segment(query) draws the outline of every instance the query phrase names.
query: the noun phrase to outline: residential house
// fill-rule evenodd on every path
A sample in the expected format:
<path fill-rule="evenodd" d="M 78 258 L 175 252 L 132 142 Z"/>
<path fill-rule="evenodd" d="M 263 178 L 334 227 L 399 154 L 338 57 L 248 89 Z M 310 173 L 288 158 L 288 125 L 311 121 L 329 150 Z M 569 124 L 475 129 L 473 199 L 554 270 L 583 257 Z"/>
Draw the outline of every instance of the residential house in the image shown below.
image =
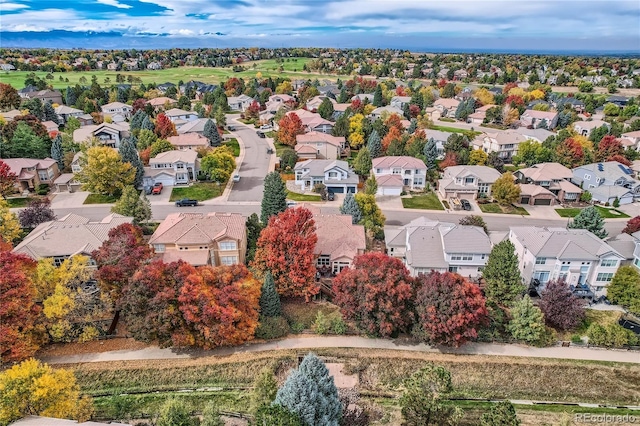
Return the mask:
<path fill-rule="evenodd" d="M 233 111 L 240 111 L 244 112 L 254 101 L 254 99 L 246 95 L 242 94 L 240 96 L 234 97 L 227 97 L 229 108 Z"/>
<path fill-rule="evenodd" d="M 366 101 L 365 100 L 369 102 L 367 103 L 372 103 L 374 98 L 374 96 L 373 94 L 369 94 L 361 93 L 362 94 L 357 94 L 352 97 L 351 100 L 352 101 L 357 100 L 355 99 L 359 100 L 364 103 Z"/>
<path fill-rule="evenodd" d="M 423 161 L 414 157 L 408 156 L 386 156 L 373 159 L 371 173 L 375 176 L 378 183 L 378 190 L 377 195 L 400 195 L 405 188 L 414 191 L 419 190 L 423 190 L 426 182 L 427 168 Z"/>
<path fill-rule="evenodd" d="M 81 190 L 81 183 L 76 180 L 74 173 L 63 173 L 58 176 L 53 182 L 53 188 L 55 192 L 75 192 Z"/>
<path fill-rule="evenodd" d="M 60 174 L 57 162 L 50 158 L 41 159 L 19 158 L 9 158 L 2 161 L 8 165 L 10 172 L 16 175 L 15 187 L 18 191 L 35 190 L 39 185 L 44 184 L 51 185 Z"/>
<path fill-rule="evenodd" d="M 344 137 L 336 137 L 326 133 L 312 131 L 307 133 L 296 136 L 296 143 L 295 150 L 299 158 L 304 159 L 323 159 L 336 160 L 341 158 L 345 152 L 346 146 L 346 141 Z"/>
<path fill-rule="evenodd" d="M 617 252 L 623 256 L 623 260 L 620 262 L 620 266 L 635 264 L 634 265 L 640 268 L 640 250 L 639 246 L 640 242 L 640 232 L 637 232 L 631 235 L 625 233 L 621 233 L 612 238 L 608 238 L 605 242 Z"/>
<path fill-rule="evenodd" d="M 162 110 L 167 110 L 173 108 L 177 104 L 177 100 L 167 97 L 158 97 L 153 99 L 148 100 L 146 103 L 152 106 L 156 112 Z"/>
<path fill-rule="evenodd" d="M 176 125 L 178 135 L 179 134 L 195 133 L 204 134 L 204 128 L 206 124 L 210 119 L 208 118 L 199 118 L 194 120 L 185 122 L 185 123 L 180 125 Z"/>
<path fill-rule="evenodd" d="M 157 85 L 157 89 L 160 93 L 165 94 L 168 89 L 172 87 L 176 87 L 177 86 L 173 83 L 169 82 L 165 82 Z"/>
<path fill-rule="evenodd" d="M 411 96 L 393 96 L 390 102 L 390 106 L 394 107 L 402 111 L 403 111 L 405 105 L 409 105 L 411 100 Z"/>
<path fill-rule="evenodd" d="M 57 107 L 55 107 L 54 111 L 58 116 L 60 123 L 66 124 L 69 118 L 73 117 L 77 118 L 84 115 L 84 111 L 64 105 L 60 105 Z"/>
<path fill-rule="evenodd" d="M 519 204 L 536 205 L 548 205 L 546 206 L 554 205 L 556 200 L 556 196 L 550 191 L 544 187 L 532 184 L 527 184 L 523 184 L 519 184 L 520 192 Z"/>
<path fill-rule="evenodd" d="M 370 117 L 374 120 L 382 117 L 385 113 L 390 115 L 393 114 L 399 115 L 400 117 L 404 117 L 404 113 L 402 109 L 392 105 L 388 105 L 390 106 L 385 106 L 376 108 L 370 113 Z"/>
<path fill-rule="evenodd" d="M 150 70 L 158 70 L 162 69 L 162 65 L 158 62 L 156 61 L 154 61 L 147 64 L 147 69 Z"/>
<path fill-rule="evenodd" d="M 77 173 L 81 171 L 83 166 L 82 161 L 85 156 L 84 152 L 80 151 L 76 153 L 75 153 L 72 159 L 71 166 L 72 173 Z"/>
<path fill-rule="evenodd" d="M 312 191 L 315 185 L 320 183 L 324 184 L 327 190 L 334 193 L 344 193 L 348 192 L 357 193 L 357 186 L 359 182 L 359 178 L 355 173 L 348 165 L 347 161 L 334 160 L 311 159 L 296 163 L 294 168 L 295 180 L 295 185 L 300 186 L 302 191 Z"/>
<path fill-rule="evenodd" d="M 0 64 L 0 70 L 7 72 L 11 71 L 15 71 L 15 66 L 11 64 L 6 64 L 2 63 L 4 64 Z"/>
<path fill-rule="evenodd" d="M 14 253 L 22 253 L 36 260 L 47 258 L 52 258 L 55 265 L 59 266 L 66 259 L 79 254 L 91 257 L 91 253 L 99 248 L 108 238 L 109 231 L 124 223 L 132 223 L 133 218 L 115 214 L 111 214 L 99 221 L 95 222 L 85 217 L 70 213 L 58 219 L 40 224 L 21 242 L 14 249 Z M 91 259 L 90 264 L 96 265 Z"/>
<path fill-rule="evenodd" d="M 489 104 L 476 109 L 474 113 L 470 114 L 467 118 L 467 122 L 473 124 L 479 124 L 477 125 L 484 123 L 485 117 L 486 119 L 486 114 L 489 109 L 496 106 L 496 105 Z"/>
<path fill-rule="evenodd" d="M 488 259 L 491 249 L 491 241 L 482 228 L 475 226 L 456 225 L 452 223 L 433 221 L 424 217 L 419 217 L 403 227 L 385 227 L 385 242 L 389 256 L 401 259 L 408 269 L 412 276 L 433 271 L 442 272 L 454 272 L 472 279 L 478 278 Z"/>
<path fill-rule="evenodd" d="M 618 106 L 619 107 L 625 107 L 627 104 L 629 100 L 630 99 L 624 96 L 615 95 L 611 95 L 606 99 L 605 103 L 612 103 Z"/>
<path fill-rule="evenodd" d="M 453 133 L 449 132 L 445 132 L 437 130 L 428 129 L 424 129 L 427 141 L 433 139 L 435 143 L 438 154 L 438 158 L 440 159 L 444 158 L 444 146 L 448 139 Z"/>
<path fill-rule="evenodd" d="M 556 127 L 558 119 L 558 112 L 532 110 L 528 109 L 520 116 L 520 121 L 522 125 L 526 127 L 530 126 L 533 128 L 553 129 Z"/>
<path fill-rule="evenodd" d="M 246 223 L 245 217 L 238 213 L 228 213 L 212 212 L 210 213 L 171 213 L 160 224 L 149 240 L 149 244 L 162 259 L 166 263 L 182 260 L 195 266 L 209 265 L 214 266 L 244 264 L 247 244 Z"/>
<path fill-rule="evenodd" d="M 521 134 L 527 138 L 527 139 L 534 140 L 540 143 L 544 142 L 547 138 L 551 136 L 555 136 L 556 134 L 548 130 L 541 128 L 530 129 L 526 127 L 519 127 L 513 130 Z"/>
<path fill-rule="evenodd" d="M 599 120 L 594 120 L 590 121 L 578 121 L 573 123 L 573 127 L 575 131 L 579 134 L 583 136 L 590 136 L 591 132 L 595 129 L 604 126 L 606 126 L 610 128 L 610 124 L 606 122 Z"/>
<path fill-rule="evenodd" d="M 296 110 L 287 112 L 287 115 L 296 114 L 301 120 L 305 130 L 305 132 L 312 132 L 312 131 L 324 133 L 331 134 L 334 126 L 333 122 L 323 119 L 319 114 L 308 111 L 301 109 Z"/>
<path fill-rule="evenodd" d="M 565 105 L 570 105 L 570 107 L 579 113 L 583 113 L 585 109 L 585 105 L 583 101 L 574 97 L 567 97 L 563 98 L 560 98 L 555 101 L 555 106 L 558 111 L 561 111 L 565 109 Z"/>
<path fill-rule="evenodd" d="M 161 153 L 149 160 L 149 167 L 145 167 L 145 174 L 143 178 L 143 186 L 150 186 L 159 182 L 166 186 L 171 186 L 183 184 L 187 184 L 192 181 L 196 180 L 200 169 L 200 162 L 196 151 L 190 150 L 173 150 Z"/>
<path fill-rule="evenodd" d="M 438 109 L 442 116 L 451 118 L 455 118 L 455 113 L 459 105 L 460 101 L 456 99 L 448 98 L 440 98 L 435 101 L 433 105 L 436 109 Z"/>
<path fill-rule="evenodd" d="M 443 199 L 454 197 L 470 199 L 475 199 L 479 197 L 490 197 L 492 184 L 502 175 L 498 171 L 490 167 L 475 165 L 459 165 L 445 168 L 442 177 L 438 182 L 438 192 Z"/>
<path fill-rule="evenodd" d="M 62 104 L 62 96 L 61 92 L 57 90 L 52 90 L 47 89 L 43 90 L 31 91 L 25 93 L 23 97 L 30 99 L 40 99 L 44 103 L 49 102 L 53 104 Z"/>
<path fill-rule="evenodd" d="M 520 143 L 525 141 L 528 139 L 517 131 L 510 130 L 487 133 L 483 133 L 477 136 L 471 143 L 475 149 L 482 149 L 485 153 L 497 152 L 498 156 L 507 162 L 516 154 Z"/>
<path fill-rule="evenodd" d="M 640 182 L 635 177 L 635 173 L 628 167 L 616 161 L 607 161 L 609 162 L 587 164 L 573 169 L 573 173 L 572 182 L 592 194 L 592 200 L 603 203 L 613 203 L 617 197 L 621 204 L 628 204 L 632 202 L 640 196 Z"/>
<path fill-rule="evenodd" d="M 13 121 L 16 117 L 21 116 L 23 115 L 22 111 L 20 111 L 16 109 L 4 112 L 0 112 L 0 116 L 7 122 L 9 121 Z"/>
<path fill-rule="evenodd" d="M 55 138 L 59 132 L 59 126 L 56 122 L 48 120 L 40 123 L 45 127 L 45 128 L 48 134 L 51 139 Z"/>
<path fill-rule="evenodd" d="M 170 120 L 173 123 L 177 126 L 179 126 L 188 122 L 193 121 L 198 119 L 198 114 L 192 111 L 188 111 L 176 108 L 173 108 L 166 111 L 165 110 L 165 114 Z"/>
<path fill-rule="evenodd" d="M 131 118 L 133 107 L 129 105 L 119 102 L 114 102 L 103 105 L 101 108 L 103 113 L 112 117 L 113 122 L 121 122 Z"/>
<path fill-rule="evenodd" d="M 210 144 L 208 139 L 201 134 L 197 133 L 183 133 L 176 136 L 172 136 L 167 138 L 170 143 L 179 150 L 196 150 L 199 148 L 204 148 L 209 147 Z"/>
<path fill-rule="evenodd" d="M 286 94 L 278 94 L 274 95 L 271 95 L 268 100 L 265 104 L 265 111 L 274 114 L 278 112 L 281 108 L 291 109 L 296 101 L 294 97 Z"/>
<path fill-rule="evenodd" d="M 606 294 L 606 287 L 613 277 L 624 257 L 605 242 L 587 230 L 545 227 L 522 226 L 520 227 L 511 227 L 508 237 L 515 247 L 515 251 L 519 260 L 519 270 L 525 283 L 539 284 L 538 291 L 542 290 L 547 282 L 551 280 L 564 280 L 574 289 L 598 297 Z"/>
<path fill-rule="evenodd" d="M 432 121 L 436 121 L 440 119 L 443 115 L 440 109 L 439 109 L 435 107 L 426 107 L 424 111 L 425 115 Z"/>
<path fill-rule="evenodd" d="M 626 145 L 634 147 L 637 151 L 639 147 L 640 149 L 640 130 L 638 131 L 626 132 L 621 135 L 621 139 L 623 142 L 623 145 Z M 629 141 L 626 143 L 623 141 Z"/>
<path fill-rule="evenodd" d="M 337 103 L 334 98 L 333 100 L 331 97 L 320 95 L 319 95 L 312 98 L 307 101 L 306 106 L 307 110 L 312 111 L 317 111 L 317 110 L 324 100 L 325 99 L 329 99 L 329 100 L 332 104 L 336 104 Z"/>
<path fill-rule="evenodd" d="M 75 130 L 73 134 L 73 138 L 74 142 L 81 143 L 86 142 L 92 138 L 98 139 L 103 145 L 118 149 L 122 140 L 125 138 L 130 136 L 128 122 L 123 122 L 119 123 L 104 123 L 97 125 L 88 125 Z"/>
<path fill-rule="evenodd" d="M 581 193 L 582 189 L 572 183 L 573 174 L 571 170 L 558 163 L 540 163 L 527 168 L 518 170 L 513 174 L 521 184 L 529 184 L 539 186 L 551 192 L 557 199 L 561 203 L 578 201 Z M 535 205 L 537 200 L 535 197 L 523 203 Z M 536 204 L 546 204 L 546 201 L 540 201 Z"/>

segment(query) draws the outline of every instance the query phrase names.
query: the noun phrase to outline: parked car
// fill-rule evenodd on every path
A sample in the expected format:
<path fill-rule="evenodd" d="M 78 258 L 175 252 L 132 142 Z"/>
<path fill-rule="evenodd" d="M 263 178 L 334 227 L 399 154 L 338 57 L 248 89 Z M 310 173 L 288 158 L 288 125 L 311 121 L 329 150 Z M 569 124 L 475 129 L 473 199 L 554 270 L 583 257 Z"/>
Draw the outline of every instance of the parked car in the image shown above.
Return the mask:
<path fill-rule="evenodd" d="M 145 195 L 149 195 L 153 193 L 152 192 L 153 187 L 149 185 L 146 186 L 144 186 L 143 190 L 144 188 Z"/>
<path fill-rule="evenodd" d="M 152 194 L 154 195 L 161 194 L 161 193 L 163 189 L 163 184 L 160 182 L 156 183 L 155 183 L 152 190 Z"/>
<path fill-rule="evenodd" d="M 196 206 L 198 205 L 198 201 L 194 199 L 191 199 L 185 198 L 175 202 L 175 205 L 178 207 L 191 206 Z"/>
<path fill-rule="evenodd" d="M 274 152 L 274 150 L 273 149 L 269 147 L 268 149 L 267 147 L 267 154 L 273 154 Z"/>
<path fill-rule="evenodd" d="M 240 180 L 240 175 L 238 174 L 234 174 L 232 180 L 233 178 L 233 182 L 239 182 Z"/>
<path fill-rule="evenodd" d="M 335 194 L 333 192 L 329 191 L 327 194 L 327 200 L 330 201 L 334 201 L 335 199 Z"/>
<path fill-rule="evenodd" d="M 261 128 L 259 129 L 264 130 L 268 130 L 272 129 L 272 126 L 268 124 L 265 124 L 259 127 Z"/>
<path fill-rule="evenodd" d="M 286 204 L 287 208 L 294 207 L 298 204 L 294 201 L 287 201 Z"/>
<path fill-rule="evenodd" d="M 231 125 L 227 126 L 227 129 L 230 131 L 234 131 L 235 129 L 235 127 Z"/>
<path fill-rule="evenodd" d="M 465 199 L 460 199 L 460 204 L 461 202 L 462 207 L 465 211 L 469 211 L 473 209 L 472 208 L 471 205 L 469 201 Z"/>
<path fill-rule="evenodd" d="M 264 138 L 266 137 L 264 133 L 260 131 L 258 131 L 255 133 L 259 136 L 257 137 Z"/>

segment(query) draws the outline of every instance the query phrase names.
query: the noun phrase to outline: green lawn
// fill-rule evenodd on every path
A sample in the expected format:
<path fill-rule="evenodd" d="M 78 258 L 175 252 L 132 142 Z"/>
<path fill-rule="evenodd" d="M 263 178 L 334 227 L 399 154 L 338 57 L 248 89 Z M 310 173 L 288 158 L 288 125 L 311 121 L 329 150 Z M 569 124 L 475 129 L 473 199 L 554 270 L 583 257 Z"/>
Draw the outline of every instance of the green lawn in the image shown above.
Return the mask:
<path fill-rule="evenodd" d="M 433 191 L 429 193 L 424 195 L 414 196 L 410 198 L 402 198 L 402 203 L 404 208 L 415 209 L 440 210 L 445 210 L 442 204 L 437 196 Z"/>
<path fill-rule="evenodd" d="M 240 154 L 240 147 L 238 142 L 236 138 L 232 138 L 222 144 L 231 148 L 235 157 L 238 157 Z"/>
<path fill-rule="evenodd" d="M 433 125 L 428 128 L 435 130 L 446 132 L 455 133 L 468 134 L 472 138 L 473 138 L 478 135 L 482 133 L 481 132 L 464 129 L 460 128 L 445 126 L 435 125 Z"/>
<path fill-rule="evenodd" d="M 91 193 L 88 196 L 85 200 L 83 204 L 111 204 L 115 203 L 118 199 L 118 197 L 100 194 Z"/>
<path fill-rule="evenodd" d="M 501 206 L 497 203 L 489 203 L 487 204 L 478 204 L 481 211 L 485 213 L 494 213 L 509 214 L 524 215 L 526 216 L 530 214 L 522 207 L 516 206 L 510 205 L 512 206 Z"/>
<path fill-rule="evenodd" d="M 320 195 L 310 194 L 301 194 L 289 191 L 288 192 L 287 199 L 295 201 L 321 201 L 321 199 Z"/>
<path fill-rule="evenodd" d="M 276 150 L 276 154 L 279 158 L 281 156 L 282 152 L 286 149 L 291 148 L 290 146 L 283 144 L 275 142 L 274 141 L 274 145 Z"/>
<path fill-rule="evenodd" d="M 20 197 L 18 198 L 7 198 L 6 200 L 8 204 L 9 208 L 18 208 L 25 207 L 34 199 L 30 197 Z"/>
<path fill-rule="evenodd" d="M 622 212 L 616 209 L 611 209 L 599 206 L 595 206 L 598 211 L 603 218 L 629 218 L 629 216 Z M 564 209 L 555 209 L 555 210 L 559 216 L 567 218 L 572 218 L 578 215 L 582 208 L 566 208 Z"/>
<path fill-rule="evenodd" d="M 185 198 L 194 199 L 198 201 L 205 201 L 220 196 L 223 192 L 226 184 L 221 184 L 210 182 L 199 182 L 187 187 L 173 187 L 169 201 L 176 201 Z"/>

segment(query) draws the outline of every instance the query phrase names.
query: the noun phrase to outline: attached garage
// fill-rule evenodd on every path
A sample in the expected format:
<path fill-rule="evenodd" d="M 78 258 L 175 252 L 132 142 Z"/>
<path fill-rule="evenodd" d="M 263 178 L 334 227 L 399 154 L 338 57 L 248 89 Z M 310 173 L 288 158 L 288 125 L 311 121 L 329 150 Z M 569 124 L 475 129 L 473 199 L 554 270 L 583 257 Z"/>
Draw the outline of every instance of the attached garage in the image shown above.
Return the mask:
<path fill-rule="evenodd" d="M 549 198 L 538 198 L 534 200 L 533 205 L 544 205 L 548 206 L 551 205 L 553 200 Z"/>
<path fill-rule="evenodd" d="M 345 188 L 344 187 L 334 186 L 328 186 L 327 189 L 328 192 L 339 193 L 343 193 L 345 192 Z"/>
<path fill-rule="evenodd" d="M 541 186 L 530 184 L 520 184 L 519 186 L 521 190 L 520 204 L 530 205 L 547 206 L 553 205 L 555 201 L 556 197 L 554 194 L 547 189 Z"/>
<path fill-rule="evenodd" d="M 475 200 L 476 198 L 476 194 L 475 192 L 471 193 L 465 193 L 457 192 L 456 194 L 458 199 Z"/>
<path fill-rule="evenodd" d="M 403 182 L 401 177 L 397 175 L 385 175 L 377 177 L 377 181 L 378 187 L 376 195 L 400 196 L 403 190 Z"/>
<path fill-rule="evenodd" d="M 520 204 L 529 204 L 530 200 L 530 197 L 528 196 L 522 196 L 520 200 Z"/>

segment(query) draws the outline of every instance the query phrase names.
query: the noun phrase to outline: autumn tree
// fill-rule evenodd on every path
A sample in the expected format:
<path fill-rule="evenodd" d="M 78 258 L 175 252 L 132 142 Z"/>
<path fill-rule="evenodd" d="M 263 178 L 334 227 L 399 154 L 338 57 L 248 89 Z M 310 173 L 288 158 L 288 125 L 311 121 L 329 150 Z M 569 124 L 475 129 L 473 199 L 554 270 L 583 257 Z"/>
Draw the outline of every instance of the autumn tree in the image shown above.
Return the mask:
<path fill-rule="evenodd" d="M 504 240 L 494 246 L 490 254 L 483 272 L 483 277 L 485 281 L 484 291 L 487 298 L 499 305 L 506 306 L 512 303 L 524 292 L 525 288 L 522 282 L 518 265 L 518 258 L 515 252 L 515 247 L 512 242 L 508 240 Z"/>
<path fill-rule="evenodd" d="M 315 270 L 314 252 L 317 241 L 313 216 L 309 210 L 301 207 L 288 209 L 270 218 L 267 226 L 261 233 L 257 243 L 257 248 L 253 265 L 260 275 L 264 275 L 268 270 L 272 273 L 278 294 L 282 297 L 305 297 L 307 301 L 320 290 L 315 282 Z"/>
<path fill-rule="evenodd" d="M 287 206 L 286 202 L 287 192 L 285 184 L 279 173 L 274 171 L 267 174 L 264 180 L 264 185 L 263 196 L 261 204 L 261 213 L 260 220 L 264 225 L 268 222 L 270 217 L 286 210 Z"/>
<path fill-rule="evenodd" d="M 193 336 L 195 345 L 208 349 L 224 345 L 237 345 L 253 339 L 254 333 L 258 323 L 259 310 L 260 284 L 244 265 L 236 265 L 212 267 L 208 266 L 199 268 L 196 272 L 189 275 L 181 288 L 179 297 L 180 309 L 186 322 L 194 331 Z"/>
<path fill-rule="evenodd" d="M 604 228 L 604 221 L 602 217 L 595 206 L 591 206 L 581 210 L 574 218 L 572 222 L 568 224 L 568 228 L 577 229 L 585 229 L 602 239 L 607 238 L 608 233 Z"/>
<path fill-rule="evenodd" d="M 343 269 L 339 275 L 333 280 L 334 301 L 340 308 L 343 315 L 346 319 L 354 320 L 360 328 L 370 334 L 384 337 L 388 337 L 407 330 L 413 322 L 413 316 L 409 306 L 414 296 L 413 283 L 408 271 L 401 260 L 376 252 L 371 252 L 356 257 L 351 267 Z"/>
<path fill-rule="evenodd" d="M 378 186 L 375 174 L 371 173 L 367 179 L 364 184 L 363 193 L 367 195 L 373 195 L 375 196 L 377 194 Z M 360 214 L 362 214 L 361 211 Z"/>
<path fill-rule="evenodd" d="M 111 209 L 112 212 L 125 216 L 133 217 L 133 222 L 137 225 L 141 223 L 149 221 L 152 215 L 150 202 L 143 192 L 140 196 L 137 190 L 132 186 L 125 187 L 121 196 Z"/>
<path fill-rule="evenodd" d="M 118 152 L 110 147 L 102 146 L 95 146 L 88 149 L 86 155 L 81 157 L 82 170 L 74 176 L 82 185 L 83 189 L 91 192 L 108 195 L 113 195 L 120 194 L 125 187 L 134 183 L 136 171 L 129 163 L 124 163 Z"/>
<path fill-rule="evenodd" d="M 19 238 L 22 233 L 17 215 L 10 211 L 9 205 L 5 199 L 0 198 L 0 241 L 6 241 L 4 242 L 12 243 Z"/>
<path fill-rule="evenodd" d="M 625 227 L 622 231 L 622 233 L 633 234 L 636 232 L 640 231 L 640 216 L 635 216 L 628 221 Z"/>
<path fill-rule="evenodd" d="M 520 426 L 520 421 L 516 415 L 516 411 L 513 405 L 510 401 L 500 401 L 492 404 L 490 410 L 482 415 L 480 421 L 480 426 Z"/>
<path fill-rule="evenodd" d="M 18 217 L 22 228 L 32 229 L 42 223 L 55 220 L 56 216 L 51 207 L 51 201 L 47 198 L 43 197 L 41 198 L 37 198 L 30 201 L 27 207 L 18 213 Z"/>
<path fill-rule="evenodd" d="M 399 128 L 394 126 L 390 128 L 388 133 L 386 135 L 382 140 L 382 153 L 386 153 L 392 143 L 401 140 L 402 136 L 402 132 Z"/>
<path fill-rule="evenodd" d="M 373 237 L 380 238 L 383 231 L 384 224 L 386 219 L 376 202 L 375 196 L 367 193 L 358 193 L 354 196 L 362 214 L 362 223 L 364 226 L 366 231 Z"/>
<path fill-rule="evenodd" d="M 448 167 L 452 167 L 458 165 L 458 159 L 456 153 L 452 152 L 447 152 L 444 157 L 440 162 L 438 166 L 440 170 L 444 170 Z"/>
<path fill-rule="evenodd" d="M 292 112 L 283 116 L 281 120 L 277 123 L 279 127 L 276 136 L 278 142 L 293 147 L 296 143 L 296 136 L 300 134 L 304 133 L 304 129 L 303 124 L 299 116 L 296 113 Z"/>
<path fill-rule="evenodd" d="M 0 160 L 0 196 L 5 197 L 15 191 L 15 184 L 17 176 L 16 174 L 12 172 L 8 164 Z"/>
<path fill-rule="evenodd" d="M 256 101 L 254 100 L 247 108 L 244 113 L 245 119 L 250 120 L 258 120 L 261 107 L 260 109 L 260 104 Z"/>
<path fill-rule="evenodd" d="M 111 300 L 118 301 L 120 297 L 122 289 L 140 266 L 153 257 L 153 251 L 144 239 L 142 231 L 139 227 L 128 223 L 124 223 L 110 230 L 108 234 L 108 239 L 96 250 L 92 252 L 91 256 L 96 262 L 98 269 L 95 276 L 103 290 L 111 296 Z"/>
<path fill-rule="evenodd" d="M 164 113 L 160 113 L 156 118 L 154 130 L 159 139 L 166 139 L 171 136 L 177 136 L 177 132 L 174 124 Z"/>
<path fill-rule="evenodd" d="M 0 83 L 0 111 L 5 111 L 19 108 L 22 100 L 16 89 L 12 86 L 10 84 Z"/>
<path fill-rule="evenodd" d="M 597 146 L 595 160 L 599 162 L 609 161 L 610 158 L 616 156 L 622 156 L 624 152 L 624 147 L 619 139 L 612 135 L 607 135 L 601 139 Z"/>
<path fill-rule="evenodd" d="M 364 147 L 360 149 L 354 161 L 353 166 L 354 170 L 358 175 L 363 176 L 368 175 L 371 170 L 372 164 L 372 158 L 369 151 L 367 147 Z"/>
<path fill-rule="evenodd" d="M 568 168 L 574 168 L 584 163 L 584 151 L 581 145 L 573 138 L 568 138 L 556 146 L 555 155 L 556 161 Z"/>
<path fill-rule="evenodd" d="M 227 182 L 236 168 L 235 158 L 229 147 L 223 146 L 214 149 L 203 157 L 201 161 L 201 171 L 205 174 L 212 180 L 216 182 L 223 183 Z"/>
<path fill-rule="evenodd" d="M 442 273 L 433 271 L 428 274 L 420 274 L 416 280 L 417 292 L 415 302 L 417 321 L 412 332 L 415 336 L 431 344 L 452 345 L 458 347 L 468 340 L 477 338 L 479 328 L 487 323 L 487 310 L 485 306 L 485 299 L 477 285 L 469 282 L 460 275 L 448 272 Z"/>
<path fill-rule="evenodd" d="M 38 416 L 58 418 L 71 418 L 81 422 L 89 420 L 93 412 L 93 402 L 89 397 L 81 395 L 80 388 L 72 371 L 64 369 L 53 369 L 48 365 L 31 358 L 0 373 L 0 389 L 2 396 L 2 405 L 0 409 L 0 424 L 6 425 L 24 416 Z"/>
<path fill-rule="evenodd" d="M 508 330 L 515 339 L 534 344 L 538 343 L 544 337 L 545 331 L 545 327 L 544 316 L 541 310 L 533 304 L 529 296 L 525 296 L 524 298 L 514 303 L 510 311 L 512 319 L 507 326 Z"/>
<path fill-rule="evenodd" d="M 353 149 L 359 149 L 364 143 L 365 134 L 363 126 L 365 118 L 363 114 L 357 113 L 350 117 L 349 121 L 349 125 L 348 138 L 349 146 Z"/>
<path fill-rule="evenodd" d="M 538 305 L 544 315 L 545 323 L 549 326 L 557 330 L 570 330 L 574 329 L 581 324 L 585 317 L 585 312 L 584 303 L 579 297 L 575 296 L 567 283 L 561 280 L 554 280 L 546 283 L 546 284 L 540 295 L 541 297 Z"/>
<path fill-rule="evenodd" d="M 487 235 L 488 233 L 488 229 L 486 223 L 482 217 L 483 216 L 474 215 L 470 215 L 464 217 L 459 220 L 459 225 L 472 226 L 476 226 L 482 228 Z"/>
<path fill-rule="evenodd" d="M 473 165 L 485 165 L 488 159 L 488 154 L 486 153 L 481 149 L 475 149 L 470 151 L 468 164 Z"/>
<path fill-rule="evenodd" d="M 492 197 L 501 205 L 510 205 L 518 201 L 521 191 L 519 186 L 515 182 L 514 177 L 511 172 L 506 172 L 501 177 L 496 180 L 492 186 L 491 193 Z"/>
<path fill-rule="evenodd" d="M 640 315 L 640 274 L 635 266 L 628 265 L 619 267 L 612 280 L 607 287 L 607 298 L 614 303 L 619 304 L 637 315 Z"/>

